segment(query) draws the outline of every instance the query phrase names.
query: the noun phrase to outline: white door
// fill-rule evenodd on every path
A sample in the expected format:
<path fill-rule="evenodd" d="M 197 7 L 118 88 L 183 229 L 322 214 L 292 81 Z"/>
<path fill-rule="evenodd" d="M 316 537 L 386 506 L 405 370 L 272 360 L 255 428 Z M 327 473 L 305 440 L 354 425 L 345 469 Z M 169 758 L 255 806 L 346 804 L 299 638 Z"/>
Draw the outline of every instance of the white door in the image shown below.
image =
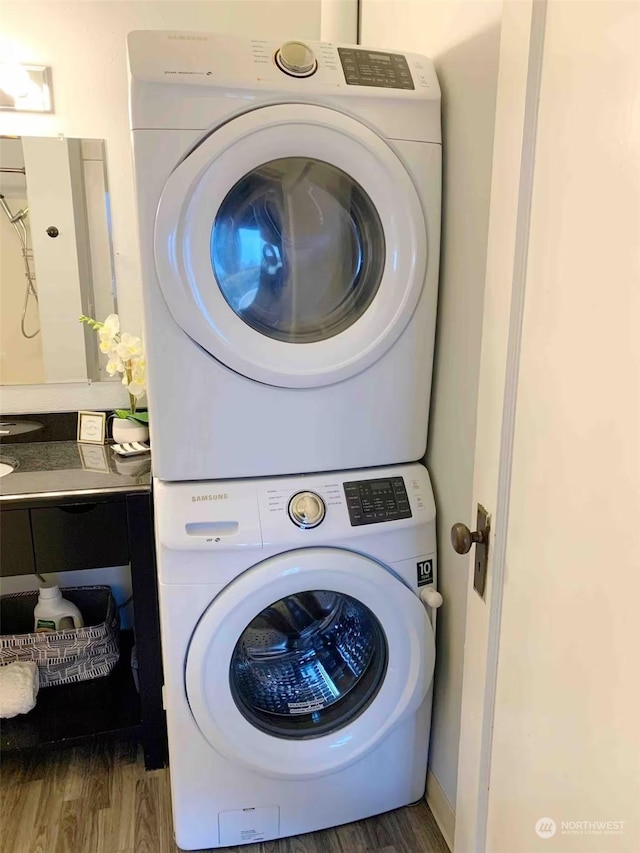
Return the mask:
<path fill-rule="evenodd" d="M 260 108 L 241 115 L 214 131 L 190 153 L 167 180 L 156 215 L 155 256 L 160 285 L 173 318 L 193 340 L 228 367 L 258 382 L 286 387 L 310 387 L 333 383 L 358 373 L 378 359 L 399 337 L 414 311 L 424 283 L 427 258 L 427 229 L 418 195 L 404 165 L 387 143 L 366 126 L 339 112 L 319 106 L 286 104 Z"/>
<path fill-rule="evenodd" d="M 189 706 L 200 729 L 212 746 L 233 761 L 243 763 L 267 775 L 289 778 L 310 778 L 347 766 L 367 754 L 403 719 L 416 712 L 426 696 L 433 675 L 435 647 L 431 624 L 418 597 L 387 569 L 367 557 L 339 549 L 315 548 L 292 551 L 266 560 L 241 575 L 215 598 L 197 625 L 188 650 L 185 678 Z"/>
<path fill-rule="evenodd" d="M 640 7 L 637 3 L 583 2 L 505 2 L 502 25 L 474 483 L 475 498 L 493 511 L 493 530 L 486 600 L 469 590 L 466 637 L 455 840 L 455 853 L 526 853 L 540 850 L 629 853 L 640 849 L 638 806 L 640 799 L 639 527 L 640 509 L 640 295 L 638 241 L 640 230 L 640 131 L 638 106 Z"/>

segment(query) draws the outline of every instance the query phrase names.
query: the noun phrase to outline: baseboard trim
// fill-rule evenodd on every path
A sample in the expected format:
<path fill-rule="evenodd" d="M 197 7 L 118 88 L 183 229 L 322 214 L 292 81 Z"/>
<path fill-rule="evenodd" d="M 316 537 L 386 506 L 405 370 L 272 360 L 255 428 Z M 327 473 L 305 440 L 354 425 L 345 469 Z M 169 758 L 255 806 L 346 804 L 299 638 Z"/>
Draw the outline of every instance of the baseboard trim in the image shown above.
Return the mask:
<path fill-rule="evenodd" d="M 455 812 L 437 779 L 429 769 L 427 773 L 426 794 L 426 800 L 448 846 L 451 851 L 453 851 L 453 846 L 455 826 Z"/>

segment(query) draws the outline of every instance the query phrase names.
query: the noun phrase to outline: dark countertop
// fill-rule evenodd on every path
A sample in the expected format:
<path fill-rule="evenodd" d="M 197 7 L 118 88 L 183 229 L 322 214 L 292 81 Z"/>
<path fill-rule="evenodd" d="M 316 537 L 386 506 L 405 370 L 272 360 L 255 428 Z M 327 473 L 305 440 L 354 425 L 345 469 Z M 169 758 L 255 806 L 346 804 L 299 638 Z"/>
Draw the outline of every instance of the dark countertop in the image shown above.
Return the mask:
<path fill-rule="evenodd" d="M 12 473 L 0 478 L 0 502 L 7 502 L 30 498 L 64 497 L 85 494 L 107 494 L 113 492 L 140 492 L 151 491 L 151 462 L 150 453 L 123 459 L 116 456 L 109 445 L 79 444 L 75 441 L 48 441 L 44 442 L 1 444 L 0 456 L 18 462 L 18 466 Z"/>

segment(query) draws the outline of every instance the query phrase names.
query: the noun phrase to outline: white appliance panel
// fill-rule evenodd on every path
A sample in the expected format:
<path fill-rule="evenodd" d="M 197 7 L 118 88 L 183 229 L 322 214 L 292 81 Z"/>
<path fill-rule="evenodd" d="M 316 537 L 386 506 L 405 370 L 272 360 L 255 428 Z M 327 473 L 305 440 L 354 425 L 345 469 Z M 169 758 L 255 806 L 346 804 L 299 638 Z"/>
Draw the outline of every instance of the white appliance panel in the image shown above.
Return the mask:
<path fill-rule="evenodd" d="M 137 31 L 128 35 L 129 68 L 132 81 L 131 116 L 133 129 L 158 128 L 210 128 L 214 122 L 210 105 L 224 96 L 226 112 L 245 109 L 253 102 L 293 102 L 307 99 L 310 93 L 319 101 L 334 103 L 337 95 L 345 104 L 344 112 L 361 114 L 367 123 L 382 126 L 383 136 L 441 144 L 440 107 L 440 90 L 432 61 L 418 54 L 404 53 L 415 89 L 393 89 L 348 85 L 339 58 L 338 50 L 354 46 L 307 41 L 318 59 L 318 70 L 312 77 L 295 78 L 281 72 L 273 59 L 280 43 L 251 40 L 235 36 L 193 33 Z"/>
<path fill-rule="evenodd" d="M 424 794 L 431 708 L 434 631 L 433 615 L 418 599 L 417 563 L 433 558 L 432 584 L 435 588 L 435 515 L 427 471 L 420 464 L 316 475 L 235 482 L 156 483 L 159 586 L 175 837 L 183 849 L 198 849 L 246 843 L 255 838 L 283 837 L 345 823 L 414 802 Z M 390 655 L 388 678 L 362 712 L 343 727 L 306 741 L 276 737 L 255 729 L 241 716 L 230 689 L 229 661 L 244 625 L 273 600 L 315 586 L 327 586 L 366 605 L 382 625 Z M 388 484 L 402 477 L 412 517 L 354 525 L 354 483 L 363 485 L 358 492 L 368 502 L 371 482 L 378 485 L 374 494 L 388 494 Z M 322 496 L 328 512 L 316 528 L 298 529 L 286 511 L 292 496 L 309 492 Z M 239 524 L 234 545 L 193 550 L 186 524 Z M 285 522 L 302 536 L 292 549 Z M 241 812 L 255 809 L 256 821 L 242 819 Z M 256 525 L 262 530 L 262 545 L 255 542 Z"/>
<path fill-rule="evenodd" d="M 150 406 L 162 413 L 162 426 L 152 416 L 150 428 L 154 451 L 154 472 L 161 480 L 187 480 L 258 476 L 385 464 L 421 458 L 425 453 L 433 354 L 438 273 L 437 248 L 430 252 L 427 274 L 420 301 L 402 335 L 384 356 L 357 375 L 335 384 L 312 389 L 278 388 L 248 379 L 230 370 L 194 343 L 174 321 L 160 291 L 152 249 L 155 211 L 164 183 L 179 155 L 197 142 L 198 134 L 192 131 L 138 132 L 134 135 L 134 154 L 138 186 L 138 201 L 145 312 L 145 340 L 148 356 L 148 377 Z M 439 230 L 441 147 L 405 141 L 393 144 L 399 157 L 416 165 L 413 176 L 428 224 L 428 247 L 439 246 Z M 188 423 L 189 442 L 183 440 L 186 419 Z"/>

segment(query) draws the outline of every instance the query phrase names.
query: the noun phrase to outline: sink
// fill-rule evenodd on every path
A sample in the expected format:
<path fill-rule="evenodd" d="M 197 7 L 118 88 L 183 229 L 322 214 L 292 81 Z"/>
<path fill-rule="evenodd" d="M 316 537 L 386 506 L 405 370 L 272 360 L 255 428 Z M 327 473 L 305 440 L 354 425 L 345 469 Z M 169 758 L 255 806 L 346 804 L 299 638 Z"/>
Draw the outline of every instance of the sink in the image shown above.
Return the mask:
<path fill-rule="evenodd" d="M 18 466 L 18 461 L 12 458 L 5 456 L 0 456 L 0 478 L 5 476 L 13 472 Z"/>

